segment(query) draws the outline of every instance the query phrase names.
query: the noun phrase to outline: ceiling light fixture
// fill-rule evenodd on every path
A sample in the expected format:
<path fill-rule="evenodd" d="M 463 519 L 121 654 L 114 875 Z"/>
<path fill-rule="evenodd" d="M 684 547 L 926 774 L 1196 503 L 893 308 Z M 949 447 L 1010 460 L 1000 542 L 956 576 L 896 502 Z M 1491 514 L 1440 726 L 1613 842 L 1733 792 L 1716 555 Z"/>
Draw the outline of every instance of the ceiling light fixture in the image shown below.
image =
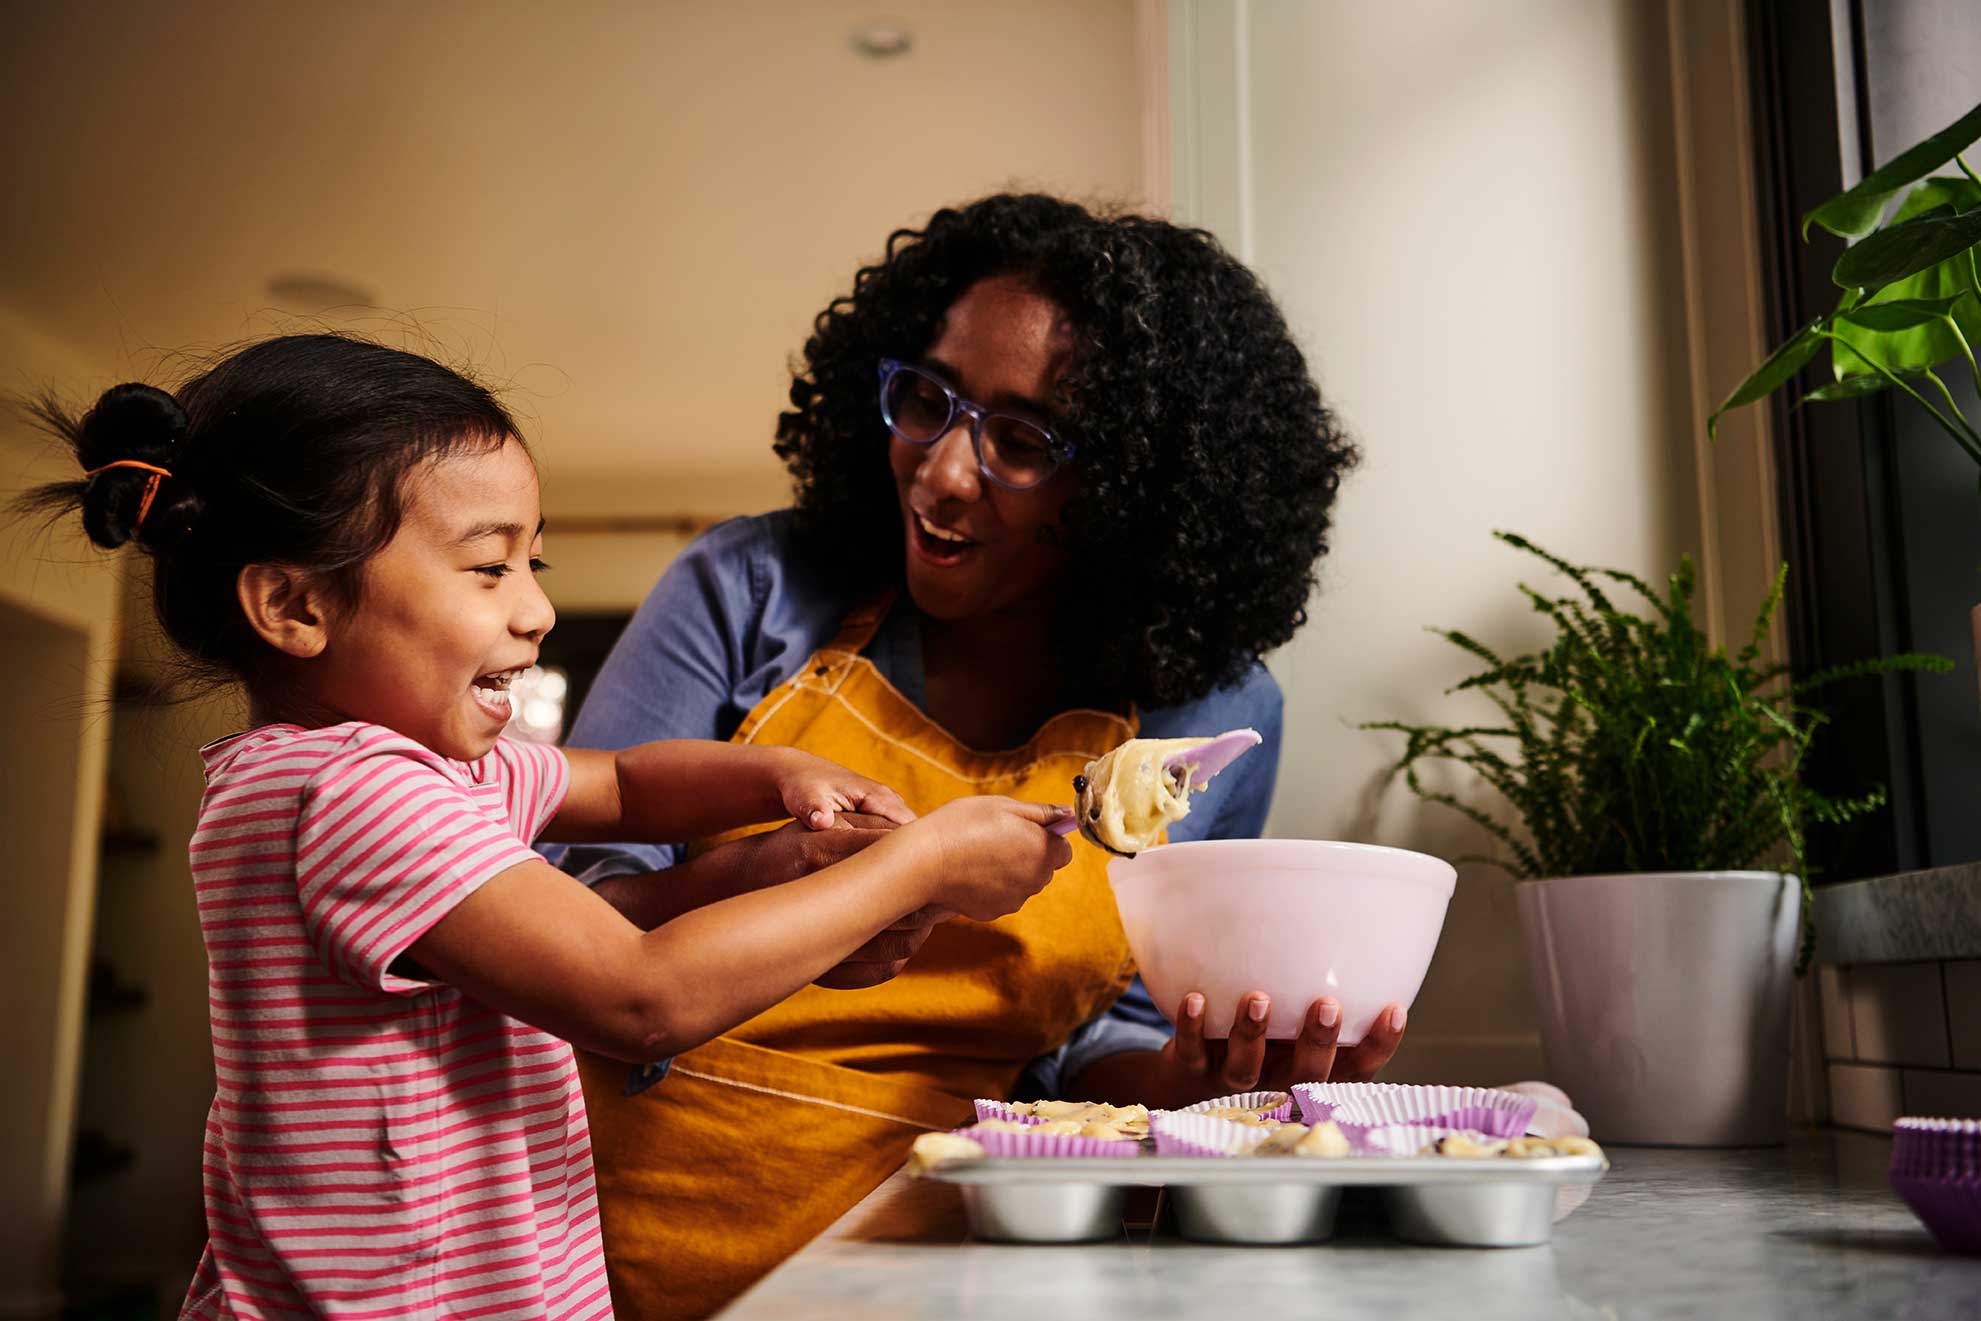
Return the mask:
<path fill-rule="evenodd" d="M 879 19 L 855 28 L 851 38 L 854 49 L 867 56 L 878 59 L 898 57 L 906 54 L 912 49 L 914 34 L 905 19 Z"/>

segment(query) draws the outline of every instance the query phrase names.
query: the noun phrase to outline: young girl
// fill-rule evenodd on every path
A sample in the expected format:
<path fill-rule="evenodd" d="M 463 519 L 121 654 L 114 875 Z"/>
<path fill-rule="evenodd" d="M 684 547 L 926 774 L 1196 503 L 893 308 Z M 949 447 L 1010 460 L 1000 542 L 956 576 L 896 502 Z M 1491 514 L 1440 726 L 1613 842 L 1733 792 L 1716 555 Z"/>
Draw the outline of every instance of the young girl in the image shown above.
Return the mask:
<path fill-rule="evenodd" d="M 41 418 L 72 444 L 85 474 L 38 497 L 80 511 L 88 535 L 107 548 L 133 540 L 153 558 L 157 617 L 190 660 L 245 684 L 252 728 L 202 749 L 207 786 L 190 852 L 206 950 L 217 1086 L 204 1147 L 208 1245 L 181 1316 L 609 1316 L 584 1103 L 569 1042 L 638 1062 L 661 1059 L 710 1039 L 804 987 L 904 915 L 930 905 L 986 921 L 1018 909 L 1070 855 L 1052 826 L 1066 810 L 990 797 L 957 801 L 916 822 L 889 789 L 802 751 L 701 742 L 655 742 L 614 754 L 507 742 L 508 684 L 533 662 L 555 615 L 537 582 L 543 533 L 536 472 L 509 416 L 486 390 L 426 358 L 348 338 L 314 334 L 273 339 L 238 352 L 172 394 L 138 384 L 113 387 L 79 420 L 46 403 Z M 852 857 L 798 880 L 715 901 L 646 932 L 530 851 L 531 839 L 677 841 L 787 815 L 822 830 L 847 811 L 910 822 Z"/>

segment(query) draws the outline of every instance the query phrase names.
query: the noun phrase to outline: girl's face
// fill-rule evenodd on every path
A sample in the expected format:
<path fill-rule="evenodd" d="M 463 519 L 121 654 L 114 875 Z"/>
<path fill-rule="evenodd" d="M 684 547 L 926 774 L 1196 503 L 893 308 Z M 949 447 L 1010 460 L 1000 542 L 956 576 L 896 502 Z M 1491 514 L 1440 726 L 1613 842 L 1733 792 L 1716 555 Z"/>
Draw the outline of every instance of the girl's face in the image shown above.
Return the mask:
<path fill-rule="evenodd" d="M 391 542 L 365 565 L 357 608 L 332 622 L 323 652 L 297 669 L 306 696 L 342 715 L 388 727 L 445 756 L 470 762 L 488 753 L 511 715 L 508 683 L 536 661 L 541 640 L 554 624 L 555 613 L 536 579 L 543 544 L 538 477 L 527 452 L 511 438 L 496 450 L 447 456 L 417 469 L 405 479 L 403 520 Z"/>
<path fill-rule="evenodd" d="M 959 415 L 948 432 L 929 445 L 912 445 L 890 436 L 890 459 L 897 486 L 906 542 L 906 581 L 916 605 L 931 617 L 954 622 L 1012 610 L 1032 611 L 1045 602 L 1066 555 L 1054 536 L 1064 507 L 1078 490 L 1075 474 L 1064 466 L 1038 486 L 1016 491 L 991 483 L 979 469 L 967 418 Z M 974 283 L 948 309 L 938 338 L 918 363 L 944 379 L 959 395 L 988 408 L 1029 414 L 1049 421 L 1052 387 L 1070 359 L 1074 339 L 1063 310 L 1018 277 L 997 276 Z"/>

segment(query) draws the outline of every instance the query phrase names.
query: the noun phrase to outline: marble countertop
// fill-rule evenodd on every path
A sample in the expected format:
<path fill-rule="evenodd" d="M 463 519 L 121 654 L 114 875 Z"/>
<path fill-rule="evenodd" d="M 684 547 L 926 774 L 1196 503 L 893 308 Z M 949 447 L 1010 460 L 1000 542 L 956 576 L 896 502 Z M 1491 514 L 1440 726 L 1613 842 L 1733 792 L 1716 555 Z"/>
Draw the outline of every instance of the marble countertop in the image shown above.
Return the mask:
<path fill-rule="evenodd" d="M 1612 1148 L 1612 1171 L 1582 1208 L 1556 1226 L 1551 1245 L 1521 1249 L 1436 1249 L 1359 1236 L 1302 1248 L 1214 1247 L 1134 1231 L 1116 1242 L 1082 1246 L 1006 1246 L 969 1241 L 956 1189 L 895 1177 L 721 1314 L 732 1321 L 772 1318 L 1056 1318 L 1062 1321 L 1151 1321 L 1210 1316 L 1333 1318 L 1371 1317 L 1540 1318 L 1773 1318 L 1890 1317 L 1923 1320 L 1981 1317 L 1981 1259 L 1943 1256 L 1884 1181 L 1890 1139 L 1825 1130 L 1797 1136 L 1787 1148 L 1733 1151 Z"/>
<path fill-rule="evenodd" d="M 1981 863 L 1971 863 L 1822 887 L 1814 890 L 1819 963 L 1848 964 L 1981 957 Z"/>

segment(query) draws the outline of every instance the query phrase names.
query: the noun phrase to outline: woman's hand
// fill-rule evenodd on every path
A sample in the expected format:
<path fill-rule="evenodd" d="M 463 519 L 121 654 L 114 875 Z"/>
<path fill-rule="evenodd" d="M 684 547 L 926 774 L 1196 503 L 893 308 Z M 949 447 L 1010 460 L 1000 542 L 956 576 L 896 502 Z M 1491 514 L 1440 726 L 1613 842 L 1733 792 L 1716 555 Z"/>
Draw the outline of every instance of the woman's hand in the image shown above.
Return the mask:
<path fill-rule="evenodd" d="M 738 843 L 756 842 L 758 866 L 776 882 L 794 879 L 852 857 L 897 828 L 891 818 L 841 810 L 830 828 L 812 831 L 798 821 Z M 927 906 L 903 917 L 812 983 L 825 989 L 859 989 L 883 984 L 898 974 L 921 948 L 934 926 L 955 916 L 948 908 Z"/>
<path fill-rule="evenodd" d="M 893 820 L 854 812 L 839 812 L 831 829 L 815 831 L 795 821 L 723 844 L 663 872 L 612 877 L 598 883 L 594 891 L 643 930 L 653 929 L 690 911 L 731 896 L 790 882 L 851 858 L 898 828 Z M 932 926 L 953 916 L 948 910 L 930 907 L 909 914 L 815 980 L 815 984 L 832 989 L 850 989 L 881 984 L 896 975 L 920 947 Z"/>
<path fill-rule="evenodd" d="M 1220 1042 L 1204 1038 L 1204 996 L 1195 992 L 1185 996 L 1176 1018 L 1177 1032 L 1162 1053 L 1169 1064 L 1204 1090 L 1204 1097 L 1254 1090 L 1286 1090 L 1295 1082 L 1367 1081 L 1386 1065 L 1399 1046 L 1407 1015 L 1401 1005 L 1387 1004 L 1360 1043 L 1344 1049 L 1337 1046 L 1341 1017 L 1340 1004 L 1329 996 L 1310 1004 L 1299 1035 L 1293 1042 L 1268 1042 L 1265 1036 L 1271 998 L 1261 991 L 1240 998 L 1227 1040 Z"/>
<path fill-rule="evenodd" d="M 856 812 L 881 818 L 898 825 L 915 820 L 915 815 L 893 789 L 823 758 L 794 749 L 780 749 L 785 763 L 777 774 L 777 788 L 784 808 L 798 823 L 818 832 L 831 829 L 839 812 Z"/>
<path fill-rule="evenodd" d="M 1069 1085 L 1078 1096 L 1143 1102 L 1154 1108 L 1176 1108 L 1226 1094 L 1257 1090 L 1283 1091 L 1300 1082 L 1369 1080 L 1388 1062 L 1400 1042 L 1407 1014 L 1401 1005 L 1387 1005 L 1360 1043 L 1343 1049 L 1337 1045 L 1342 1012 L 1336 1000 L 1326 996 L 1310 1005 L 1299 1035 L 1293 1042 L 1269 1042 L 1265 1036 L 1271 1000 L 1263 991 L 1241 996 L 1227 1040 L 1215 1041 L 1204 1038 L 1204 996 L 1194 992 L 1184 998 L 1175 1017 L 1177 1032 L 1160 1052 L 1125 1052 L 1097 1060 Z"/>
<path fill-rule="evenodd" d="M 823 988 L 839 990 L 860 989 L 885 983 L 900 973 L 919 950 L 934 927 L 956 915 L 948 909 L 930 906 L 909 914 L 875 937 L 828 972 L 815 979 L 813 984 Z"/>

